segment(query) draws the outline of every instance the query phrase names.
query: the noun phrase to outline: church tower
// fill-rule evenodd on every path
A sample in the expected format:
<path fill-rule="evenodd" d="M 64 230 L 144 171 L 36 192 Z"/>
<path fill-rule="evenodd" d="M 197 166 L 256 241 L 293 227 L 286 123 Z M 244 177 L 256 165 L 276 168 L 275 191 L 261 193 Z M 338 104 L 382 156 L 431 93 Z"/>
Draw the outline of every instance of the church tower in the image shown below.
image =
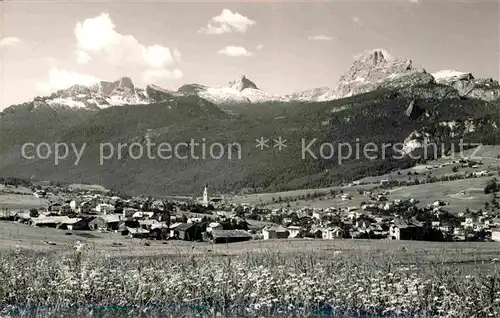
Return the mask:
<path fill-rule="evenodd" d="M 203 203 L 202 201 L 203 206 L 207 207 L 208 206 L 209 198 L 208 200 L 208 195 L 207 186 L 205 186 L 203 194 Z"/>

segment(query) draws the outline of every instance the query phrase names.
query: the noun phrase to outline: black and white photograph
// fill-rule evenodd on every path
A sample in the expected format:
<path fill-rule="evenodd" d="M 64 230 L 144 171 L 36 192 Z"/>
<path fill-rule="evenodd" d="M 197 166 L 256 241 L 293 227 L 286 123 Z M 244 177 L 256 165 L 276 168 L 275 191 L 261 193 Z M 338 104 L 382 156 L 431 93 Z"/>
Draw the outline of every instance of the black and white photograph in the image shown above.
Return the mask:
<path fill-rule="evenodd" d="M 0 5 L 0 317 L 443 317 L 500 317 L 500 0 L 399 0 L 331 1 L 249 0 L 243 1 L 97 0 L 1 0 Z"/>

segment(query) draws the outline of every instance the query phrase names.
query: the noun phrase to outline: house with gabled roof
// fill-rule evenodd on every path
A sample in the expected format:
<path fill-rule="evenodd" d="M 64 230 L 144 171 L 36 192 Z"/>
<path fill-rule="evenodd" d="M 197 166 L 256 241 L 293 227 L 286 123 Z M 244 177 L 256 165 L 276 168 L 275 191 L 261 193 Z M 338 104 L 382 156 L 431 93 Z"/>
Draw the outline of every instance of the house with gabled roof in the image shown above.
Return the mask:
<path fill-rule="evenodd" d="M 202 239 L 202 234 L 204 230 L 199 223 L 182 223 L 175 228 L 174 232 L 174 236 L 175 236 L 182 240 L 193 241 L 197 241 Z"/>
<path fill-rule="evenodd" d="M 409 220 L 405 220 L 400 218 L 395 218 L 391 223 L 389 229 L 389 233 L 390 239 L 395 240 L 416 240 L 420 239 L 423 235 L 423 227 L 421 223 L 413 219 Z"/>
<path fill-rule="evenodd" d="M 57 224 L 56 228 L 61 229 L 73 230 L 73 225 L 77 223 L 77 222 L 81 220 L 81 218 L 68 218 L 68 219 L 63 221 L 58 224 Z"/>
<path fill-rule="evenodd" d="M 42 217 L 37 217 L 31 218 L 28 222 L 31 226 L 40 227 L 50 227 L 55 228 L 61 223 L 70 220 L 70 218 L 66 216 L 40 216 Z"/>
<path fill-rule="evenodd" d="M 289 237 L 289 231 L 285 228 L 281 226 L 271 226 L 269 227 L 265 227 L 262 231 L 264 240 L 271 239 L 285 239 Z"/>
<path fill-rule="evenodd" d="M 143 238 L 149 236 L 150 231 L 141 227 L 135 228 L 130 227 L 126 227 L 126 231 L 129 236 L 139 238 Z"/>
<path fill-rule="evenodd" d="M 213 230 L 209 233 L 207 233 L 207 236 L 210 236 L 213 243 L 227 243 L 236 242 L 247 241 L 252 239 L 252 235 L 247 232 L 243 230 Z"/>

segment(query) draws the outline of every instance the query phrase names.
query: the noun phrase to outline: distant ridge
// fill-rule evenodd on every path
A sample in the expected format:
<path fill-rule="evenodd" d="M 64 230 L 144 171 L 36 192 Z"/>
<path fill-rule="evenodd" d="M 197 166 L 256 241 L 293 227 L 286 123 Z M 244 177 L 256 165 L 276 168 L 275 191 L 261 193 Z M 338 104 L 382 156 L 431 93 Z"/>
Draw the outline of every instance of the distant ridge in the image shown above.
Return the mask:
<path fill-rule="evenodd" d="M 470 73 L 451 70 L 443 70 L 430 74 L 425 69 L 414 66 L 412 60 L 393 56 L 384 49 L 373 49 L 357 55 L 354 61 L 333 87 L 322 87 L 284 95 L 277 95 L 265 92 L 253 81 L 244 74 L 222 87 L 212 87 L 194 83 L 181 86 L 177 91 L 167 90 L 155 85 L 147 85 L 145 89 L 137 88 L 130 77 L 122 77 L 115 81 L 103 81 L 91 86 L 74 85 L 66 89 L 56 91 L 50 95 L 36 97 L 32 102 L 35 108 L 40 107 L 83 109 L 90 110 L 98 110 L 113 106 L 149 104 L 184 95 L 196 95 L 206 100 L 219 105 L 230 104 L 250 104 L 272 102 L 321 102 L 339 99 L 373 91 L 379 88 L 389 88 L 408 87 L 436 83 L 454 88 L 460 96 L 480 99 L 490 101 L 500 98 L 500 86 L 497 80 L 481 78 L 477 79 Z"/>

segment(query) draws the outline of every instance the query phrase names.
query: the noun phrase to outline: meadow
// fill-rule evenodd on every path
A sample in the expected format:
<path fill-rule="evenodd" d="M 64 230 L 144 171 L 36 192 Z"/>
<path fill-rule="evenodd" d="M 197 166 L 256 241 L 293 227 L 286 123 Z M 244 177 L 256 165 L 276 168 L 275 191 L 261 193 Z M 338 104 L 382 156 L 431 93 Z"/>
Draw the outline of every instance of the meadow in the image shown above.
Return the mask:
<path fill-rule="evenodd" d="M 165 245 L 156 245 L 150 253 L 144 252 L 145 247 L 121 249 L 119 253 L 85 244 L 80 247 L 44 251 L 15 248 L 0 252 L 0 316 L 53 316 L 68 315 L 109 317 L 208 316 L 273 316 L 398 317 L 494 317 L 500 314 L 500 264 L 496 258 L 500 253 L 500 247 L 495 243 L 441 243 L 352 240 L 329 241 L 286 240 L 262 242 L 255 241 L 231 244 Z"/>

